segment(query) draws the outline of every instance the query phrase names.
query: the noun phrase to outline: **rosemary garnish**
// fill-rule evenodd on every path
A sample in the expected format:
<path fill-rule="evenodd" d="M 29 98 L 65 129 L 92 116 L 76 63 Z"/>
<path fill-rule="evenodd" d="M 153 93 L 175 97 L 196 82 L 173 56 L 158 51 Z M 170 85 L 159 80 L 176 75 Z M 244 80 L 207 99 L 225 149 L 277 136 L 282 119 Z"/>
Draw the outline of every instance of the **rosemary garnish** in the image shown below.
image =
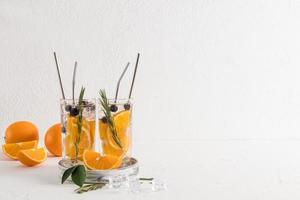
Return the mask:
<path fill-rule="evenodd" d="M 153 181 L 155 179 L 153 178 L 139 178 L 140 181 Z"/>
<path fill-rule="evenodd" d="M 108 182 L 103 181 L 101 182 L 96 183 L 92 183 L 82 184 L 84 185 L 80 187 L 75 190 L 76 193 L 80 194 L 82 193 L 91 191 L 103 188 L 107 183 Z M 149 182 L 147 183 L 152 184 L 154 179 L 155 178 L 138 178 L 138 182 L 139 180 L 141 185 L 144 182 Z"/>
<path fill-rule="evenodd" d="M 92 191 L 95 190 L 100 189 L 106 185 L 106 183 L 95 183 L 91 184 L 85 184 L 81 187 L 75 190 L 76 193 L 80 194 L 86 192 Z"/>
<path fill-rule="evenodd" d="M 113 121 L 110 109 L 109 102 L 107 98 L 105 90 L 100 90 L 100 92 L 99 92 L 101 99 L 100 97 L 101 109 L 102 110 L 107 120 L 107 123 L 112 134 L 112 137 L 116 144 L 122 149 L 122 145 L 120 140 L 117 134 L 117 133 L 114 121 Z"/>
<path fill-rule="evenodd" d="M 78 105 L 79 113 L 77 116 L 77 122 L 78 132 L 77 139 L 75 143 L 76 153 L 75 151 L 76 155 L 75 158 L 76 162 L 77 162 L 79 150 L 80 139 L 82 130 L 82 121 L 83 105 L 83 98 L 85 90 L 84 86 L 83 88 L 82 86 L 80 93 Z"/>

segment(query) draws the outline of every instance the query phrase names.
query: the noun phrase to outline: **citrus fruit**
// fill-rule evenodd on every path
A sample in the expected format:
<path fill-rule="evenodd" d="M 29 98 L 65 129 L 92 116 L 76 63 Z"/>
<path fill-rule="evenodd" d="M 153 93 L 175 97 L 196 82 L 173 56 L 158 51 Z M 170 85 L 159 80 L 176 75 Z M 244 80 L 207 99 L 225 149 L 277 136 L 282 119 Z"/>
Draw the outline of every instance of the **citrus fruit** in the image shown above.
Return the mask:
<path fill-rule="evenodd" d="M 61 126 L 58 122 L 57 124 L 55 124 L 48 129 L 45 135 L 44 142 L 46 147 L 50 153 L 56 156 L 62 156 L 62 141 Z"/>
<path fill-rule="evenodd" d="M 122 162 L 122 158 L 115 156 L 111 155 L 107 155 L 101 156 L 100 153 L 86 150 L 83 155 L 83 160 L 86 167 L 93 170 L 104 170 L 119 168 Z"/>
<path fill-rule="evenodd" d="M 119 138 L 122 145 L 122 149 L 117 145 L 113 138 L 111 130 L 108 128 L 107 123 L 103 123 L 101 120 L 99 126 L 100 133 L 100 137 L 102 141 L 103 150 L 105 154 L 113 155 L 118 156 L 122 156 L 127 153 L 128 149 L 129 149 L 131 140 L 130 135 L 129 133 L 131 112 L 127 110 L 125 110 L 114 114 L 113 119 L 115 125 L 118 138 Z"/>
<path fill-rule="evenodd" d="M 16 143 L 30 141 L 37 140 L 39 139 L 38 130 L 36 126 L 32 123 L 27 121 L 18 121 L 13 123 L 8 126 L 5 132 L 5 141 L 7 144 L 10 143 Z"/>
<path fill-rule="evenodd" d="M 64 139 L 64 143 L 65 153 L 67 157 L 71 159 L 75 159 L 76 154 L 75 149 L 75 144 L 72 139 L 70 134 L 68 134 Z"/>
<path fill-rule="evenodd" d="M 6 144 L 2 145 L 2 150 L 4 154 L 11 158 L 16 160 L 18 159 L 17 154 L 18 156 L 19 151 L 26 149 L 36 148 L 37 144 L 37 140 L 33 140 L 35 141 L 22 142 L 18 143 L 14 143 Z"/>
<path fill-rule="evenodd" d="M 101 157 L 100 153 L 92 151 L 85 151 L 83 155 L 83 157 L 84 163 L 87 168 L 91 169 L 94 167 L 90 166 L 90 163 L 94 161 L 95 160 L 99 159 Z"/>
<path fill-rule="evenodd" d="M 93 148 L 92 141 L 90 132 L 90 124 L 87 120 L 83 119 L 82 122 L 82 127 L 80 137 L 78 135 L 78 131 L 77 118 L 73 117 L 68 117 L 67 122 L 67 134 L 64 141 L 64 145 L 66 153 L 66 156 L 70 158 L 71 159 L 75 159 L 76 155 L 76 141 L 80 140 L 79 141 L 78 150 L 78 159 L 82 160 L 82 155 L 84 151 L 85 150 L 89 150 Z"/>
<path fill-rule="evenodd" d="M 95 120 L 89 120 L 91 121 L 87 121 L 89 122 L 90 136 L 91 143 L 94 148 L 95 138 Z"/>
<path fill-rule="evenodd" d="M 23 164 L 27 166 L 34 166 L 41 163 L 45 161 L 47 157 L 47 154 L 45 148 L 41 148 L 35 149 L 37 148 L 33 148 L 31 149 L 21 150 L 18 154 L 17 156 L 19 161 Z"/>

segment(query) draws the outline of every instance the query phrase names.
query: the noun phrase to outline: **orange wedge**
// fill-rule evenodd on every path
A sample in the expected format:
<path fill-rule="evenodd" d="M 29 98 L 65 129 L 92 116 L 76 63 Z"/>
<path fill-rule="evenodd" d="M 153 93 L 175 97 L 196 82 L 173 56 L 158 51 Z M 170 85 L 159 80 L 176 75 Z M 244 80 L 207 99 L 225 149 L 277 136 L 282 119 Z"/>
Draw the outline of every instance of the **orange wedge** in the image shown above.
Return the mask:
<path fill-rule="evenodd" d="M 114 115 L 113 118 L 116 129 L 116 131 L 122 145 L 123 149 L 122 149 L 117 145 L 112 136 L 112 134 L 110 130 L 107 126 L 107 124 L 106 124 L 101 121 L 100 122 L 99 127 L 100 133 L 100 137 L 103 143 L 103 150 L 105 154 L 107 154 L 117 156 L 122 156 L 126 154 L 131 144 L 130 145 L 131 139 L 129 133 L 131 112 L 126 110 L 119 112 Z"/>
<path fill-rule="evenodd" d="M 75 159 L 76 155 L 76 149 L 75 144 L 78 139 L 79 139 L 78 134 L 77 119 L 74 117 L 68 117 L 67 126 L 67 135 L 64 140 L 64 146 L 66 154 L 67 157 L 71 159 Z M 82 131 L 80 135 L 80 140 L 78 148 L 78 159 L 82 161 L 82 155 L 84 151 L 85 150 L 89 150 L 93 148 L 93 139 L 91 135 L 90 124 L 86 119 L 83 119 L 82 124 Z"/>
<path fill-rule="evenodd" d="M 67 135 L 66 136 L 64 140 L 64 143 L 65 153 L 67 157 L 71 159 L 75 159 L 76 154 L 75 149 L 75 143 L 72 139 L 71 135 L 69 134 Z"/>
<path fill-rule="evenodd" d="M 82 160 L 82 155 L 84 151 L 92 148 L 90 141 L 90 136 L 88 132 L 83 128 L 82 132 L 80 136 L 80 141 L 78 149 L 78 159 L 81 160 Z M 64 142 L 65 146 L 65 148 L 66 156 L 70 158 L 71 159 L 75 159 L 76 155 L 76 146 L 75 148 L 76 139 L 73 139 L 72 135 L 70 134 L 68 134 L 65 138 Z"/>
<path fill-rule="evenodd" d="M 83 155 L 83 160 L 86 167 L 93 170 L 103 170 L 114 169 L 120 167 L 122 160 L 120 157 L 109 155 L 101 156 L 100 153 L 92 151 L 85 151 Z"/>
<path fill-rule="evenodd" d="M 13 159 L 17 160 L 18 158 L 17 156 L 20 151 L 26 149 L 36 148 L 37 144 L 37 140 L 32 141 L 24 142 L 14 143 L 6 144 L 2 145 L 2 150 L 4 154 Z"/>
<path fill-rule="evenodd" d="M 31 149 L 21 150 L 18 154 L 18 158 L 21 163 L 27 166 L 34 166 L 41 163 L 45 161 L 47 157 L 47 154 L 45 148 L 39 148 L 37 149 Z"/>

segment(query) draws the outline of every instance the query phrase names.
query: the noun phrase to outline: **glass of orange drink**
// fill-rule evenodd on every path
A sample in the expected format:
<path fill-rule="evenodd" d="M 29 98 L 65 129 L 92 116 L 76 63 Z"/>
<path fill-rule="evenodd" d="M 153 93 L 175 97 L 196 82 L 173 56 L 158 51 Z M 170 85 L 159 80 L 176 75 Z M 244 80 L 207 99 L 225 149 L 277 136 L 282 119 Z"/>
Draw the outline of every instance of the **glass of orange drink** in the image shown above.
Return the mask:
<path fill-rule="evenodd" d="M 95 99 L 83 99 L 82 103 L 80 108 L 78 99 L 73 100 L 71 99 L 63 99 L 60 101 L 61 117 L 62 130 L 63 142 L 63 155 L 64 159 L 68 159 L 76 162 L 82 160 L 83 152 L 86 150 L 94 150 L 95 142 L 95 117 L 96 111 L 95 103 L 96 103 Z"/>
<path fill-rule="evenodd" d="M 107 99 L 108 106 L 105 110 L 103 103 L 100 98 L 98 117 L 99 115 L 99 131 L 100 139 L 102 150 L 102 155 L 111 155 L 119 157 L 124 161 L 131 156 L 132 140 L 132 128 L 131 124 L 132 112 L 132 103 L 130 99 Z"/>

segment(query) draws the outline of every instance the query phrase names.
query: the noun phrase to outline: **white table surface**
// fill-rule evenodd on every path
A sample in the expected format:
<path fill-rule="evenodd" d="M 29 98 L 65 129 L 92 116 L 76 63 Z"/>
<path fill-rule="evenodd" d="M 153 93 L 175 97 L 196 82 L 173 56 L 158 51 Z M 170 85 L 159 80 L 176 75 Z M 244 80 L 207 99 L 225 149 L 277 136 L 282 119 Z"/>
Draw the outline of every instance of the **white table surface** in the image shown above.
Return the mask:
<path fill-rule="evenodd" d="M 60 158 L 49 157 L 42 165 L 30 168 L 22 166 L 18 161 L 9 161 L 2 154 L 0 164 L 0 200 L 7 200 L 76 199 L 123 199 L 218 199 L 247 199 L 251 200 L 256 199 L 300 199 L 300 141 L 294 140 L 205 140 L 201 141 L 176 141 L 140 142 L 135 144 L 135 156 L 140 160 L 140 177 L 153 177 L 165 180 L 167 185 L 167 190 L 159 192 L 133 194 L 133 193 L 104 191 L 99 190 L 81 194 L 77 194 L 72 191 L 77 187 L 69 184 L 61 185 L 58 175 L 57 163 Z"/>

